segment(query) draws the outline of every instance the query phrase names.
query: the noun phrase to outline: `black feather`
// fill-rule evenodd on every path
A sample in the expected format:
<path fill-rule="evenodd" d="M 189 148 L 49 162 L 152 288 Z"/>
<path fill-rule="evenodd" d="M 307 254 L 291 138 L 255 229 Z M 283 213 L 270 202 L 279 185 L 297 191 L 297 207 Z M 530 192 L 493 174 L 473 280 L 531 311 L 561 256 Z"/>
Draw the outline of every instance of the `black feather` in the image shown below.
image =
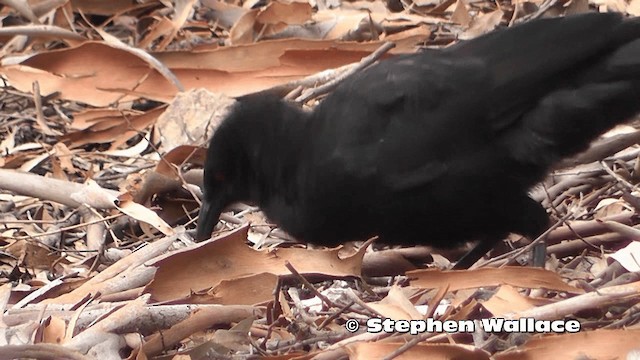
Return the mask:
<path fill-rule="evenodd" d="M 534 21 L 446 48 L 392 58 L 348 78 L 310 114 L 275 98 L 256 95 L 243 97 L 211 140 L 205 170 L 203 207 L 198 226 L 198 240 L 209 237 L 223 207 L 234 201 L 256 202 L 270 219 L 299 240 L 330 246 L 379 234 L 386 244 L 424 244 L 447 248 L 474 239 L 490 245 L 511 231 L 533 237 L 544 231 L 549 221 L 543 208 L 528 197 L 528 190 L 545 176 L 550 167 L 562 158 L 584 150 L 595 137 L 640 111 L 640 21 L 609 13 L 583 15 Z"/>

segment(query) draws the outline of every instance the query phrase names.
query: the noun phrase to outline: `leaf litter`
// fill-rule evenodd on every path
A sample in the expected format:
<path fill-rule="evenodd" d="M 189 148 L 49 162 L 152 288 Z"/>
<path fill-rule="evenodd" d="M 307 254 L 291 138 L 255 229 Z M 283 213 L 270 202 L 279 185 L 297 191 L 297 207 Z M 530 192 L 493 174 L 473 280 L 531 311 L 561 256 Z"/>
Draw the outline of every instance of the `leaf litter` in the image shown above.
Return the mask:
<path fill-rule="evenodd" d="M 460 39 L 473 38 L 499 27 L 539 17 L 581 12 L 589 8 L 638 14 L 638 1 L 597 0 L 505 2 L 471 1 L 296 1 L 198 2 L 62 1 L 7 2 L 1 11 L 3 99 L 0 109 L 0 309 L 0 359 L 18 358 L 235 358 L 298 359 L 443 358 L 634 357 L 639 351 L 640 290 L 637 203 L 639 155 L 637 126 L 621 127 L 593 145 L 588 151 L 564 162 L 533 194 L 559 221 L 547 238 L 549 258 L 545 269 L 515 266 L 527 262 L 526 239 L 513 237 L 476 268 L 466 271 L 440 271 L 462 252 L 435 252 L 426 247 L 374 250 L 371 242 L 349 244 L 337 249 L 310 248 L 293 242 L 253 207 L 239 204 L 222 216 L 223 224 L 214 240 L 193 244 L 193 219 L 198 212 L 204 145 L 236 96 L 266 90 L 314 105 L 317 97 L 330 90 L 333 82 L 381 57 L 413 52 L 420 46 L 446 46 Z M 405 334 L 367 333 L 362 330 L 370 317 L 403 320 L 477 320 L 490 318 L 580 321 L 580 333 L 546 334 L 467 332 Z M 361 328 L 349 333 L 345 325 L 354 319 Z M 396 45 L 376 52 L 388 40 Z"/>

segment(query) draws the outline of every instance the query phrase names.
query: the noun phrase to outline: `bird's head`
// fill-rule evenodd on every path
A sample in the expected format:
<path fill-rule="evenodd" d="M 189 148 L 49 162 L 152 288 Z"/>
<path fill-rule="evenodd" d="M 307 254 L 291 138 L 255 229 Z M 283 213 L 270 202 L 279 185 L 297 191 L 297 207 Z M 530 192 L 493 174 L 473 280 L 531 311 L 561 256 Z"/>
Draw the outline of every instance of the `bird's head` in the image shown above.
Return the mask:
<path fill-rule="evenodd" d="M 270 185 L 275 181 L 281 181 L 278 172 L 289 160 L 293 142 L 289 138 L 303 122 L 304 112 L 272 96 L 258 95 L 250 95 L 239 99 L 212 137 L 208 149 L 204 167 L 203 196 L 198 222 L 196 240 L 201 241 L 209 238 L 224 208 L 232 203 L 242 201 L 259 204 L 267 194 L 273 192 Z"/>

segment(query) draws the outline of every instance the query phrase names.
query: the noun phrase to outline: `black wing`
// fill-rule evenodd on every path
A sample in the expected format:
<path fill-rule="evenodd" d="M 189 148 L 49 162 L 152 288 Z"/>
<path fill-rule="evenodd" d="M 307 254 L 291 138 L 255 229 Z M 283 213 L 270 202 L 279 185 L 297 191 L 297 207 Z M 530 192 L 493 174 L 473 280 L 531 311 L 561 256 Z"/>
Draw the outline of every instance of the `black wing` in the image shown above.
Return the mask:
<path fill-rule="evenodd" d="M 427 185 L 446 174 L 452 175 L 479 174 L 483 170 L 497 172 L 503 171 L 498 162 L 509 160 L 508 147 L 501 138 L 534 122 L 523 115 L 535 113 L 537 107 L 557 106 L 544 100 L 562 89 L 579 89 L 585 81 L 579 76 L 620 46 L 640 35 L 638 22 L 623 21 L 619 14 L 586 14 L 577 16 L 540 20 L 497 32 L 438 51 L 432 50 L 384 61 L 347 80 L 314 111 L 312 135 L 318 135 L 309 159 L 316 167 L 329 169 L 322 181 L 337 182 L 346 189 L 357 191 L 356 186 L 365 187 L 367 191 L 380 187 L 399 191 Z M 570 115 L 574 105 L 555 117 Z M 529 129 L 524 129 L 522 137 L 528 136 Z M 547 164 L 538 164 L 542 173 Z M 597 96 L 588 95 L 590 99 L 597 100 Z"/>

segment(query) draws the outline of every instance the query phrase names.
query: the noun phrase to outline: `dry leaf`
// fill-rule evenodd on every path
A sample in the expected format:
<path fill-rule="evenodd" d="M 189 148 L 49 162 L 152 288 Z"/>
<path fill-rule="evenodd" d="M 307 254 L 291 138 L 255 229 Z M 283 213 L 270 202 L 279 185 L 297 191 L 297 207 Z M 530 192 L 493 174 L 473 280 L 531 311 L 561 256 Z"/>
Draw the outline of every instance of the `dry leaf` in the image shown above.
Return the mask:
<path fill-rule="evenodd" d="M 173 253 L 151 265 L 158 268 L 153 280 L 145 289 L 145 293 L 150 293 L 155 301 L 164 301 L 184 298 L 192 292 L 219 286 L 224 280 L 233 280 L 267 272 L 279 276 L 292 274 L 285 266 L 285 261 L 289 261 L 300 274 L 324 274 L 325 276 L 348 277 L 360 276 L 360 271 L 364 249 L 352 256 L 344 259 L 338 257 L 338 249 L 323 250 L 289 249 L 278 249 L 271 251 L 256 251 L 245 244 L 249 226 L 244 226 L 230 233 L 202 243 L 196 247 Z"/>
<path fill-rule="evenodd" d="M 592 359 L 625 359 L 631 351 L 639 348 L 640 330 L 634 329 L 620 329 L 616 330 L 604 330 L 586 331 L 572 334 L 537 336 L 522 346 L 497 355 L 493 358 L 498 360 L 523 359 L 542 359 L 546 358 L 565 359 L 587 358 Z"/>
<path fill-rule="evenodd" d="M 500 23 L 505 13 L 501 10 L 492 11 L 494 12 L 479 15 L 475 18 L 473 20 L 470 27 L 463 33 L 458 36 L 462 40 L 469 40 L 492 31 Z"/>
<path fill-rule="evenodd" d="M 482 302 L 482 306 L 486 308 L 494 317 L 500 317 L 505 314 L 529 309 L 534 307 L 537 305 L 533 303 L 528 298 L 522 295 L 515 289 L 511 286 L 507 285 L 503 285 L 489 300 Z"/>
<path fill-rule="evenodd" d="M 465 345 L 420 343 L 410 348 L 405 352 L 394 358 L 399 360 L 420 359 L 446 360 L 453 359 L 467 359 L 472 360 L 489 359 L 489 353 L 471 346 Z M 364 342 L 346 345 L 351 360 L 356 360 L 381 359 L 392 353 L 405 343 L 377 342 L 370 343 Z"/>
<path fill-rule="evenodd" d="M 449 286 L 449 291 L 454 291 L 462 289 L 496 286 L 508 284 L 515 287 L 532 288 L 543 288 L 551 290 L 565 291 L 571 293 L 579 294 L 584 293 L 584 290 L 570 286 L 563 281 L 557 273 L 540 268 L 518 267 L 505 267 L 503 268 L 485 268 L 469 270 L 458 270 L 444 271 L 436 269 L 420 270 L 409 271 L 405 274 L 410 278 L 412 286 L 427 288 L 442 288 Z"/>

